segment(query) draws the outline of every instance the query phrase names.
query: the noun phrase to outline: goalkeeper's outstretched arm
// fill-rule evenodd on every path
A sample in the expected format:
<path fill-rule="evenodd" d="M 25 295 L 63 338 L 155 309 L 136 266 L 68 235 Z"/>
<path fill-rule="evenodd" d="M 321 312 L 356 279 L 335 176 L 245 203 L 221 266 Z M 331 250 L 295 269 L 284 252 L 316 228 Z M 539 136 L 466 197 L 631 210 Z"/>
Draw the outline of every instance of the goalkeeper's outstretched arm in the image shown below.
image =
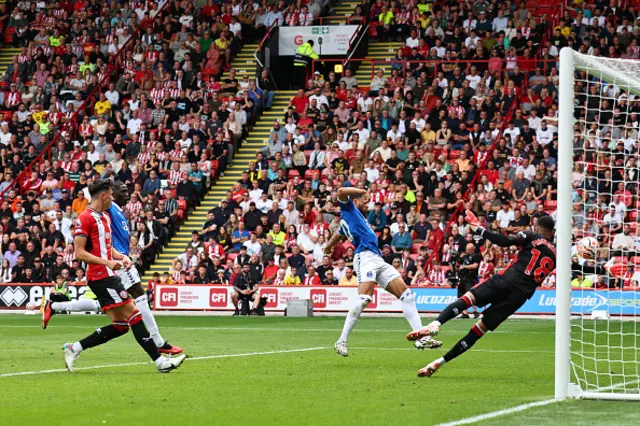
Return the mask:
<path fill-rule="evenodd" d="M 505 235 L 487 230 L 481 227 L 477 227 L 476 233 L 484 238 L 497 245 L 503 247 L 516 246 L 520 246 L 524 244 L 527 237 L 523 238 L 519 235 L 520 233 L 515 236 L 509 235 Z"/>
<path fill-rule="evenodd" d="M 519 246 L 526 244 L 527 240 L 527 236 L 524 232 L 520 232 L 514 236 L 506 236 L 499 233 L 495 233 L 486 229 L 480 225 L 480 223 L 476 216 L 470 211 L 466 211 L 465 218 L 466 221 L 470 226 L 473 232 L 495 244 L 502 247 Z"/>

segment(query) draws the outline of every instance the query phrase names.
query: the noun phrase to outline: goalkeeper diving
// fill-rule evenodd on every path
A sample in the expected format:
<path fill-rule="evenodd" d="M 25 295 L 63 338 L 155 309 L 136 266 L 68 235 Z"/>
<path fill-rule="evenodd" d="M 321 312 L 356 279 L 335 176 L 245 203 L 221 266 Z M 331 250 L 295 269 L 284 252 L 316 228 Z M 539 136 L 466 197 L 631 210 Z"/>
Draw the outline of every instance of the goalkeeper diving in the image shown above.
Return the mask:
<path fill-rule="evenodd" d="M 493 331 L 504 321 L 517 311 L 532 296 L 548 275 L 556 269 L 556 248 L 553 241 L 555 230 L 555 221 L 549 216 L 540 217 L 535 231 L 520 232 L 513 236 L 507 236 L 487 230 L 480 225 L 478 220 L 472 212 L 466 211 L 465 219 L 475 234 L 501 247 L 517 246 L 520 250 L 515 260 L 507 266 L 501 274 L 496 274 L 482 283 L 477 285 L 443 310 L 436 319 L 424 328 L 412 332 L 407 335 L 407 340 L 414 340 L 429 336 L 437 336 L 441 326 L 464 311 L 474 306 L 479 307 L 490 305 L 483 313 L 483 317 L 471 329 L 468 334 L 453 346 L 450 351 L 417 372 L 420 377 L 430 377 L 443 365 L 466 352 L 489 331 Z M 572 270 L 578 270 L 584 273 L 603 274 L 614 272 L 607 266 L 590 266 L 573 263 Z"/>

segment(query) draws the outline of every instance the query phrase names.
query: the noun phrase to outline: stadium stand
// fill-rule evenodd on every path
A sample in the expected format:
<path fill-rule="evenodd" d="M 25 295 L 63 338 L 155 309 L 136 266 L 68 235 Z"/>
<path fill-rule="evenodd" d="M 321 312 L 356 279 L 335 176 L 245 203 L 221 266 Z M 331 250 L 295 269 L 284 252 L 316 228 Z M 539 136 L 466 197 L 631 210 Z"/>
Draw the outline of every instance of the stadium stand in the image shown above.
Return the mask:
<path fill-rule="evenodd" d="M 95 1 L 56 3 L 33 14 L 44 29 L 22 38 L 19 13 L 29 14 L 32 2 L 21 2 L 11 9 L 9 22 L 19 22 L 3 38 L 25 50 L 0 50 L 0 65 L 6 64 L 4 102 L 9 133 L 0 134 L 2 165 L 2 275 L 16 280 L 17 251 L 25 253 L 25 261 L 46 260 L 46 279 L 52 281 L 57 248 L 69 270 L 78 271 L 65 231 L 85 202 L 81 194 L 88 177 L 114 175 L 127 180 L 134 197 L 127 207 L 133 227 L 132 249 L 143 271 L 145 282 L 195 282 L 198 265 L 204 264 L 209 282 L 233 283 L 237 263 L 251 262 L 256 280 L 269 284 L 305 282 L 311 269 L 323 283 L 341 282 L 354 258 L 350 244 L 340 244 L 328 260 L 321 254 L 323 245 L 340 223 L 330 193 L 342 184 L 367 187 L 373 195 L 369 220 L 380 234 L 380 248 L 388 262 L 398 265 L 407 281 L 415 285 L 454 285 L 461 279 L 480 280 L 506 267 L 514 252 L 478 244 L 458 214 L 466 208 L 478 212 L 488 227 L 509 232 L 530 228 L 541 214 L 554 214 L 556 177 L 557 54 L 566 45 L 595 54 L 638 58 L 638 21 L 635 7 L 612 9 L 607 2 L 582 2 L 565 9 L 547 1 L 507 2 L 428 1 L 393 3 L 378 1 L 338 2 L 325 23 L 343 20 L 366 22 L 371 38 L 366 58 L 352 58 L 341 76 L 330 69 L 344 60 L 325 60 L 324 75 L 309 73 L 310 84 L 303 93 L 275 89 L 267 72 L 255 81 L 253 55 L 271 26 L 313 21 L 331 6 L 320 0 L 297 5 L 265 5 L 268 10 L 245 3 L 199 5 L 189 2 L 150 3 L 152 16 L 145 15 L 145 4 L 125 3 L 122 10 L 102 10 Z M 101 19 L 104 29 L 65 27 L 64 45 L 58 46 L 55 16 L 83 15 Z M 617 236 L 598 231 L 605 214 L 595 209 L 593 217 L 575 218 L 576 235 L 594 235 L 603 243 Z M 609 154 L 585 159 L 586 179 L 576 170 L 576 193 L 588 198 L 589 172 L 604 174 Z M 608 129 L 606 119 L 593 129 L 593 140 L 601 142 Z M 467 276 L 458 267 L 466 262 L 481 264 L 477 275 Z M 14 82 L 30 115 L 11 102 Z M 618 100 L 625 94 L 613 86 L 593 88 Z M 124 150 L 127 167 L 117 154 L 107 157 L 109 143 Z M 91 69 L 86 79 L 72 80 L 76 61 L 80 70 Z M 138 143 L 143 137 L 162 142 L 156 147 Z M 89 159 L 85 175 L 74 166 Z M 58 219 L 57 204 L 71 207 Z M 204 34 L 196 25 L 203 22 L 213 30 Z M 33 129 L 34 123 L 44 123 L 48 133 Z M 176 112 L 185 108 L 199 111 L 189 116 Z M 612 197 L 599 203 L 622 205 Z M 33 219 L 42 210 L 46 213 L 39 224 Z M 629 122 L 637 139 L 635 115 Z M 48 78 L 65 83 L 54 89 Z M 142 113 L 146 130 L 136 125 Z M 52 88 L 61 99 L 52 103 Z M 123 37 L 135 33 L 125 46 Z M 628 111 L 639 107 L 634 99 Z M 147 110 L 139 104 L 152 101 Z"/>

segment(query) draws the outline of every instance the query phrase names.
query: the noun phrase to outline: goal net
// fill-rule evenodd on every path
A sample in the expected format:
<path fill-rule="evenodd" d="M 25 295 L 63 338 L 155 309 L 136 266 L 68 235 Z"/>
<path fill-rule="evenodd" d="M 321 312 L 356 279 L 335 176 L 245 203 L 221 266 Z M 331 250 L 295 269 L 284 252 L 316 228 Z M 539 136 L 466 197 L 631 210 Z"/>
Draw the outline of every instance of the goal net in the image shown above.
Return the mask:
<path fill-rule="evenodd" d="M 596 57 L 580 54 L 566 47 L 560 54 L 559 114 L 557 238 L 556 343 L 556 398 L 574 397 L 604 399 L 640 399 L 640 298 L 640 226 L 638 219 L 640 173 L 638 167 L 640 116 L 640 61 Z M 577 254 L 576 243 L 586 237 L 593 237 L 599 242 L 595 260 L 586 260 Z M 615 263 L 615 275 L 595 275 L 587 267 Z M 581 266 L 571 269 L 572 260 Z"/>

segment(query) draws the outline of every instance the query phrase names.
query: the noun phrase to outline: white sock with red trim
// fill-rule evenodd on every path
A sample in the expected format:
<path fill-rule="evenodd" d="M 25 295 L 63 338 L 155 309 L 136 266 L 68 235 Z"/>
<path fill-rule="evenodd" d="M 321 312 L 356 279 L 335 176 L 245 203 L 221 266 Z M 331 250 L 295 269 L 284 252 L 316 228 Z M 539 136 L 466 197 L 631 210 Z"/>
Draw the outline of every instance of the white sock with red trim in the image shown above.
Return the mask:
<path fill-rule="evenodd" d="M 136 306 L 142 315 L 143 322 L 146 328 L 149 333 L 155 344 L 158 348 L 162 347 L 165 343 L 165 341 L 160 334 L 158 328 L 157 324 L 149 306 L 148 301 L 147 295 L 143 295 L 135 299 Z"/>
<path fill-rule="evenodd" d="M 73 343 L 71 347 L 72 351 L 77 354 L 81 353 L 83 350 L 83 348 L 79 341 L 74 343 Z"/>

